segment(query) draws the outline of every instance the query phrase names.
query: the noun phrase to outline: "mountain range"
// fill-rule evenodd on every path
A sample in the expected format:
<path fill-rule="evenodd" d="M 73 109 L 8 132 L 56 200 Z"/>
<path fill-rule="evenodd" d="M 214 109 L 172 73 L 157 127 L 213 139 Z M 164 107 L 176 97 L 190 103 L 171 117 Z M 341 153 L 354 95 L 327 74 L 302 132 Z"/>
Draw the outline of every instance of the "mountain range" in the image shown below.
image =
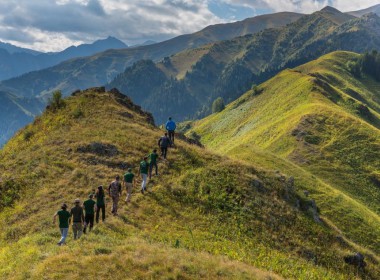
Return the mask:
<path fill-rule="evenodd" d="M 226 103 L 235 99 L 255 84 L 262 82 L 285 68 L 299 65 L 331 51 L 342 49 L 360 52 L 378 47 L 378 17 L 373 14 L 358 18 L 329 7 L 311 15 L 304 15 L 292 13 L 281 13 L 260 16 L 239 22 L 210 26 L 196 33 L 177 37 L 167 41 L 150 45 L 102 52 L 92 56 L 72 59 L 46 69 L 29 73 L 0 83 L 0 90 L 18 97 L 35 98 L 46 101 L 53 91 L 60 90 L 65 94 L 91 86 L 107 84 L 107 88 L 117 87 L 139 104 L 154 114 L 156 121 L 160 124 L 170 114 L 178 120 L 183 120 L 205 116 L 211 112 L 211 104 L 217 97 L 223 97 Z M 148 69 L 155 76 L 153 83 L 147 83 L 140 75 Z M 360 44 L 367 40 L 369 44 Z"/>
<path fill-rule="evenodd" d="M 84 44 L 77 46 L 72 46 L 60 52 L 41 53 L 26 49 L 13 46 L 9 44 L 0 43 L 0 80 L 3 80 L 11 78 L 33 71 L 50 67 L 63 61 L 78 57 L 88 56 L 110 49 L 118 49 L 127 48 L 127 45 L 118 39 L 111 37 L 102 40 L 98 40 L 91 44 Z"/>
<path fill-rule="evenodd" d="M 196 49 L 184 51 L 155 64 L 151 61 L 140 61 L 115 78 L 106 88 L 116 87 L 126 94 L 153 114 L 156 120 L 161 124 L 170 114 L 178 120 L 191 119 L 204 116 L 211 112 L 211 104 L 217 98 L 222 97 L 226 103 L 233 101 L 253 86 L 266 80 L 283 69 L 299 65 L 335 50 L 346 50 L 358 52 L 362 52 L 380 48 L 380 18 L 375 14 L 368 14 L 358 18 L 342 13 L 330 6 L 318 12 L 304 16 L 296 21 L 281 28 L 267 29 L 261 32 L 211 44 Z M 149 84 L 144 78 L 144 73 L 148 73 Z"/>

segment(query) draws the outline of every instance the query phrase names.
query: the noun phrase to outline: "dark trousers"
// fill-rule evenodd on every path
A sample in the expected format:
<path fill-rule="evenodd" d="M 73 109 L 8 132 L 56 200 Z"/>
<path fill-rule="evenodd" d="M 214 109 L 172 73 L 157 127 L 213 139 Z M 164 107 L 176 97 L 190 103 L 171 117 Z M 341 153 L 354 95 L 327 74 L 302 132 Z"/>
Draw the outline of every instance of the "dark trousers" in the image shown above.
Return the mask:
<path fill-rule="evenodd" d="M 174 130 L 169 130 L 168 132 L 168 136 L 171 141 L 172 144 L 174 144 L 175 132 Z"/>
<path fill-rule="evenodd" d="M 86 233 L 86 230 L 89 225 L 89 230 L 90 232 L 93 227 L 94 223 L 94 214 L 87 214 L 86 212 L 85 219 L 85 224 L 84 231 L 82 232 Z"/>
<path fill-rule="evenodd" d="M 156 162 L 154 163 L 150 163 L 149 168 L 149 177 L 151 180 L 153 169 L 154 166 L 155 168 L 155 173 L 157 177 L 158 173 L 158 166 Z"/>
<path fill-rule="evenodd" d="M 99 213 L 101 209 L 102 211 L 102 220 L 104 223 L 105 217 L 105 205 L 101 206 L 97 206 L 96 215 L 96 223 L 100 222 L 99 221 Z"/>
<path fill-rule="evenodd" d="M 168 148 L 166 147 L 161 147 L 161 156 L 165 159 L 166 159 L 167 153 Z"/>

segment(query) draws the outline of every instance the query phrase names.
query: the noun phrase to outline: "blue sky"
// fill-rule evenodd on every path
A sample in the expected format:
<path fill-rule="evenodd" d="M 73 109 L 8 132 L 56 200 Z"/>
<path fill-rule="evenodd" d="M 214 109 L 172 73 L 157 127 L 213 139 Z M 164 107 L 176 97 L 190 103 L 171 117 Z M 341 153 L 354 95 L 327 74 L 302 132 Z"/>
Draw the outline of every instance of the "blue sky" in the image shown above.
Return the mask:
<path fill-rule="evenodd" d="M 211 24 L 240 20 L 262 14 L 284 11 L 290 11 L 304 13 L 309 13 L 319 10 L 328 4 L 344 11 L 358 10 L 379 4 L 379 1 L 369 0 L 248 0 L 0 0 L 0 41 L 7 42 L 19 46 L 42 51 L 58 51 L 70 46 L 92 42 L 98 39 L 113 36 L 118 38 L 130 45 L 141 43 L 147 40 L 161 41 L 176 36 L 197 31 Z"/>

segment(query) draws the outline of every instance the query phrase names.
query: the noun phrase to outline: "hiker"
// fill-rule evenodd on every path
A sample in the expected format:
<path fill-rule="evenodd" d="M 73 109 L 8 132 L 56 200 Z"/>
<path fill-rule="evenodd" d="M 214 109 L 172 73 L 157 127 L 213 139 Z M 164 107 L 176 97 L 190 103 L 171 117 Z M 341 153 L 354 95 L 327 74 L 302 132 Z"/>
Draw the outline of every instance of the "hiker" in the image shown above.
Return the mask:
<path fill-rule="evenodd" d="M 89 231 L 91 231 L 93 227 L 94 223 L 94 210 L 96 203 L 93 199 L 94 195 L 92 194 L 90 194 L 88 200 L 84 201 L 83 206 L 85 210 L 85 221 L 83 233 L 86 233 L 86 229 L 89 224 Z"/>
<path fill-rule="evenodd" d="M 158 169 L 157 160 L 159 156 L 157 153 L 157 149 L 154 149 L 152 153 L 150 153 L 148 157 L 149 159 L 149 178 L 151 179 L 153 170 L 153 166 L 155 169 L 155 175 L 158 176 Z"/>
<path fill-rule="evenodd" d="M 117 174 L 114 181 L 112 181 L 108 189 L 110 197 L 111 195 L 112 201 L 112 212 L 115 217 L 117 214 L 118 209 L 118 205 L 119 199 L 122 193 L 122 187 L 120 182 L 120 178 Z"/>
<path fill-rule="evenodd" d="M 132 191 L 134 182 L 134 175 L 131 168 L 128 168 L 127 173 L 124 174 L 124 184 L 126 188 L 127 195 L 125 200 L 128 204 L 129 203 L 132 195 Z"/>
<path fill-rule="evenodd" d="M 61 210 L 57 211 L 53 218 L 53 224 L 55 224 L 57 215 L 59 218 L 59 226 L 61 234 L 61 238 L 58 244 L 60 246 L 64 244 L 67 237 L 69 228 L 71 214 L 67 211 L 67 205 L 62 203 Z"/>
<path fill-rule="evenodd" d="M 81 237 L 83 229 L 84 218 L 83 209 L 80 205 L 80 199 L 76 198 L 74 202 L 75 206 L 71 209 L 70 214 L 73 218 L 73 225 L 72 225 L 74 236 L 74 240 L 78 239 Z"/>
<path fill-rule="evenodd" d="M 165 133 L 165 135 L 160 138 L 158 142 L 158 146 L 160 147 L 161 151 L 161 155 L 165 160 L 167 155 L 167 150 L 170 145 L 171 147 L 171 142 L 169 138 L 167 133 Z"/>
<path fill-rule="evenodd" d="M 102 220 L 104 223 L 105 219 L 105 205 L 106 207 L 105 195 L 104 191 L 103 186 L 99 186 L 97 190 L 95 195 L 96 199 L 96 223 L 99 223 L 99 213 L 101 209 L 102 211 Z"/>
<path fill-rule="evenodd" d="M 174 145 L 174 138 L 176 126 L 176 124 L 172 119 L 170 116 L 169 118 L 165 126 L 165 127 L 168 133 L 169 137 L 169 138 L 172 144 Z"/>
<path fill-rule="evenodd" d="M 143 195 L 146 190 L 146 188 L 148 173 L 149 165 L 147 161 L 148 157 L 144 157 L 143 161 L 140 162 L 139 173 L 139 177 L 141 174 L 142 181 L 141 188 L 141 192 Z"/>

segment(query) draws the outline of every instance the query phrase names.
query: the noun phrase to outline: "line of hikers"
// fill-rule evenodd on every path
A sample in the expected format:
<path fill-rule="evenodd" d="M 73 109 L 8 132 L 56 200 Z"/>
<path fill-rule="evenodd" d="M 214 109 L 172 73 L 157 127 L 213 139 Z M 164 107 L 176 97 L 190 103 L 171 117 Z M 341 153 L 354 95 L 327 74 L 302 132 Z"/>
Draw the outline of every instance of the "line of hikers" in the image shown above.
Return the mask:
<path fill-rule="evenodd" d="M 94 220 L 99 224 L 100 212 L 104 223 L 106 216 L 106 195 L 103 186 L 99 186 L 96 191 L 94 189 L 82 206 L 79 198 L 75 199 L 74 206 L 69 213 L 67 204 L 62 204 L 61 209 L 53 216 L 53 224 L 59 217 L 59 226 L 61 234 L 61 238 L 58 244 L 60 246 L 64 244 L 68 234 L 69 226 L 72 220 L 72 227 L 74 236 L 74 240 L 80 238 L 82 233 L 86 233 L 88 227 L 90 232 L 94 225 Z M 111 213 L 115 216 L 117 216 L 119 200 L 122 195 L 122 183 L 123 183 L 127 194 L 125 200 L 127 204 L 131 202 L 132 191 L 135 184 L 135 176 L 129 167 L 124 176 L 121 184 L 120 175 L 115 176 L 115 180 L 111 182 L 108 188 L 108 193 L 112 201 L 112 206 Z M 153 151 L 140 162 L 139 167 L 138 175 L 142 180 L 140 193 L 144 194 L 147 190 L 147 180 L 152 178 L 153 168 L 155 169 L 155 175 L 158 176 L 158 166 L 157 161 L 160 157 L 157 153 L 157 149 L 153 149 Z M 158 141 L 158 145 L 161 151 L 161 157 L 166 161 L 168 148 L 174 146 L 174 139 L 176 124 L 170 117 L 165 127 L 167 131 Z M 93 200 L 95 197 L 96 201 Z"/>

